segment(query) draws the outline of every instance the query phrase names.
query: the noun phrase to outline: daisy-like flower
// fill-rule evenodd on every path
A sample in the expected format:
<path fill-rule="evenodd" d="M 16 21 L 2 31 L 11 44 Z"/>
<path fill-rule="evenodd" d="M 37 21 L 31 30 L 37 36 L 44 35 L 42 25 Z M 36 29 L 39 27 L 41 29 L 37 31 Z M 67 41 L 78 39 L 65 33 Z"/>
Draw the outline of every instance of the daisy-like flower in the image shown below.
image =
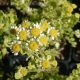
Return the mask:
<path fill-rule="evenodd" d="M 26 76 L 28 71 L 27 71 L 26 67 L 21 67 L 19 70 L 22 75 L 25 76 Z"/>
<path fill-rule="evenodd" d="M 30 41 L 29 46 L 28 44 L 29 48 L 30 49 L 33 51 L 37 51 L 39 47 L 38 43 L 35 41 Z"/>
<path fill-rule="evenodd" d="M 18 33 L 18 29 L 17 26 L 11 26 L 10 33 L 14 35 L 16 35 Z"/>
<path fill-rule="evenodd" d="M 48 39 L 45 35 L 41 35 L 39 38 L 39 42 L 42 46 L 43 45 L 47 46 L 48 44 Z"/>
<path fill-rule="evenodd" d="M 45 69 L 50 68 L 50 64 L 49 60 L 43 60 L 42 63 L 42 67 Z"/>
<path fill-rule="evenodd" d="M 39 28 L 34 27 L 34 28 L 31 29 L 31 35 L 35 37 L 38 37 L 39 36 L 41 32 Z"/>
<path fill-rule="evenodd" d="M 59 32 L 58 34 L 58 30 L 54 29 L 56 28 L 52 28 L 48 30 L 48 33 L 52 38 L 53 39 L 58 36 Z"/>
<path fill-rule="evenodd" d="M 22 22 L 21 26 L 24 28 L 28 29 L 30 26 L 30 22 L 25 20 L 25 21 Z"/>
<path fill-rule="evenodd" d="M 15 29 L 10 29 L 10 33 L 14 35 L 18 34 L 17 33 L 17 30 Z"/>
<path fill-rule="evenodd" d="M 27 30 L 23 27 L 20 25 L 19 24 L 18 30 L 17 39 L 22 40 L 20 41 L 25 41 L 27 38 L 29 34 L 29 30 Z"/>
<path fill-rule="evenodd" d="M 21 51 L 21 45 L 18 43 L 14 43 L 12 46 L 12 51 L 15 53 L 17 53 Z"/>
<path fill-rule="evenodd" d="M 19 36 L 20 40 L 26 40 L 27 36 L 28 36 L 28 32 L 25 30 L 23 30 L 19 32 Z"/>
<path fill-rule="evenodd" d="M 40 29 L 42 31 L 46 31 L 48 29 L 49 25 L 50 24 L 46 21 L 48 20 L 44 20 L 41 22 Z"/>
<path fill-rule="evenodd" d="M 26 76 L 28 72 L 26 68 L 27 67 L 19 67 L 18 73 L 17 71 L 15 74 L 15 79 L 20 79 L 25 76 Z"/>

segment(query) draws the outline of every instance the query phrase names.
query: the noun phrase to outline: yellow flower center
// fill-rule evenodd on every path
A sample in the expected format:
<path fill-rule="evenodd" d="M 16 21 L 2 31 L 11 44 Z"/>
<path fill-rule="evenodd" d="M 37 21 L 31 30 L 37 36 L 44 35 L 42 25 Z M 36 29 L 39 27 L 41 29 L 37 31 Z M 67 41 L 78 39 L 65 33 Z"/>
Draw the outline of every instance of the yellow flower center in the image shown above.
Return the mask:
<path fill-rule="evenodd" d="M 36 28 L 32 28 L 31 33 L 32 35 L 36 37 L 40 35 L 40 29 L 35 27 Z"/>
<path fill-rule="evenodd" d="M 58 31 L 54 29 L 51 29 L 49 33 L 52 37 L 56 37 L 58 35 Z"/>
<path fill-rule="evenodd" d="M 28 34 L 27 31 L 23 30 L 20 32 L 19 31 L 19 36 L 20 40 L 26 40 Z"/>
<path fill-rule="evenodd" d="M 49 25 L 47 21 L 45 20 L 44 22 L 43 20 L 40 26 L 41 31 L 46 31 L 48 29 Z"/>
<path fill-rule="evenodd" d="M 41 44 L 46 45 L 48 44 L 48 41 L 46 36 L 41 36 L 39 40 Z"/>
<path fill-rule="evenodd" d="M 30 24 L 28 21 L 23 21 L 22 23 L 22 27 L 27 28 L 29 28 Z"/>
<path fill-rule="evenodd" d="M 26 76 L 27 72 L 27 69 L 24 67 L 23 66 L 20 70 L 20 73 L 24 76 Z"/>
<path fill-rule="evenodd" d="M 42 63 L 42 67 L 45 68 L 49 68 L 50 66 L 50 62 L 48 60 L 44 60 Z"/>
<path fill-rule="evenodd" d="M 31 41 L 29 44 L 29 48 L 34 51 L 36 51 L 38 49 L 38 45 L 36 41 Z"/>
<path fill-rule="evenodd" d="M 17 53 L 18 52 L 22 49 L 21 48 L 20 44 L 16 43 L 12 45 L 12 48 L 13 52 Z"/>

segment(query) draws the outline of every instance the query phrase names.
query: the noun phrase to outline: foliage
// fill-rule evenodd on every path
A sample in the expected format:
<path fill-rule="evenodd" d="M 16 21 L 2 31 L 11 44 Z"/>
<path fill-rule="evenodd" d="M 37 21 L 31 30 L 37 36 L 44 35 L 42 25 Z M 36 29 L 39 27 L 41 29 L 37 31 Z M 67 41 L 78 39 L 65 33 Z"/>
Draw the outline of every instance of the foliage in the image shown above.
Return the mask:
<path fill-rule="evenodd" d="M 79 13 L 76 13 L 72 14 L 73 10 L 77 7 L 76 5 L 71 3 L 66 0 L 42 0 L 39 2 L 40 8 L 36 9 L 36 8 L 30 8 L 31 0 L 11 0 L 11 5 L 14 6 L 16 6 L 14 7 L 23 13 L 21 14 L 27 14 L 25 15 L 27 16 L 22 18 L 22 22 L 19 24 L 17 24 L 19 20 L 18 16 L 15 10 L 10 8 L 6 11 L 4 11 L 0 10 L 0 56 L 1 62 L 6 54 L 9 54 L 10 56 L 10 60 L 15 59 L 16 59 L 17 64 L 18 62 L 17 55 L 21 55 L 21 61 L 23 61 L 23 56 L 27 54 L 27 58 L 25 59 L 27 62 L 27 66 L 19 65 L 19 63 L 17 67 L 14 67 L 17 69 L 13 71 L 7 76 L 12 80 L 12 79 L 29 80 L 64 80 L 68 79 L 67 76 L 62 76 L 58 74 L 58 64 L 55 58 L 55 56 L 57 56 L 59 55 L 61 50 L 64 46 L 61 45 L 62 40 L 64 41 L 64 45 L 65 44 L 67 40 L 69 44 L 70 43 L 72 47 L 76 47 L 77 42 L 76 42 L 74 37 L 75 35 L 79 38 L 80 38 L 79 33 L 80 35 L 80 30 L 74 31 L 73 30 L 74 25 L 78 22 L 79 22 Z M 5 71 L 1 69 L 2 73 L 0 71 L 1 77 L 4 75 Z M 8 47 L 11 51 L 7 50 Z M 73 72 L 72 71 L 72 74 L 73 76 Z M 12 66 L 14 63 L 11 65 Z M 13 62 L 15 62 L 14 60 Z M 3 62 L 2 64 L 4 64 Z M 76 70 L 72 70 L 74 71 Z"/>

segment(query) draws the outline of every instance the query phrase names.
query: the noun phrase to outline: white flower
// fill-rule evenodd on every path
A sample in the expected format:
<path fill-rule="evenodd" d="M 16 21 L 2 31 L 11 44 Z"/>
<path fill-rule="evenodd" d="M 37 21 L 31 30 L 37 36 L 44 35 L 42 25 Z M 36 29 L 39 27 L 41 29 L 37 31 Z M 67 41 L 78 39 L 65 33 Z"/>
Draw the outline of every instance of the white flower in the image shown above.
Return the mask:
<path fill-rule="evenodd" d="M 59 36 L 59 32 L 56 28 L 55 30 L 55 27 L 52 27 L 48 29 L 47 34 L 51 36 L 53 40 L 58 36 Z"/>
<path fill-rule="evenodd" d="M 37 40 L 42 47 L 43 45 L 46 46 L 48 45 L 48 37 L 46 35 L 42 34 L 40 34 L 40 36 Z"/>

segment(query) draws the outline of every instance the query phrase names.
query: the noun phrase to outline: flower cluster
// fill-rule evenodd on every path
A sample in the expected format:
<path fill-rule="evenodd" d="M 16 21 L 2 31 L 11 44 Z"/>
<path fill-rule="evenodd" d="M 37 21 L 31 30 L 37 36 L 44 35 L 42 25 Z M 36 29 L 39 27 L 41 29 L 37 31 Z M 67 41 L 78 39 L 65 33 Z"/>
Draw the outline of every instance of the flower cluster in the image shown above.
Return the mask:
<path fill-rule="evenodd" d="M 56 40 L 59 36 L 59 32 L 56 28 L 51 26 L 49 22 L 46 20 L 41 20 L 41 22 L 39 23 L 32 23 L 32 25 L 29 21 L 25 21 L 25 20 L 21 23 L 23 24 L 20 24 L 18 28 L 17 26 L 16 29 L 14 28 L 16 27 L 12 28 L 10 29 L 12 30 L 17 30 L 15 31 L 17 31 L 16 35 L 15 35 L 17 39 L 17 43 L 16 43 L 13 42 L 12 47 L 13 52 L 15 52 L 15 53 L 20 51 L 22 45 L 23 48 L 22 43 L 25 42 L 26 50 L 37 51 L 38 51 L 42 48 L 46 49 L 46 46 L 47 48 L 50 44 L 50 42 L 54 42 L 52 43 L 55 44 Z M 19 43 L 20 41 L 20 44 L 17 44 Z M 56 48 L 56 47 L 57 46 L 53 47 Z M 58 47 L 59 49 L 59 46 Z"/>
<path fill-rule="evenodd" d="M 80 30 L 78 29 L 74 31 L 73 28 L 76 23 L 79 22 L 80 14 L 78 13 L 73 13 L 74 9 L 75 9 L 78 7 L 74 4 L 73 4 L 66 0 L 39 0 L 11 0 L 10 7 L 5 11 L 0 10 L 0 61 L 1 59 L 0 63 L 4 70 L 5 71 L 2 71 L 5 74 L 0 73 L 0 75 L 4 75 L 3 78 L 5 75 L 11 79 L 9 80 L 13 80 L 12 78 L 23 80 L 46 80 L 44 79 L 51 80 L 55 80 L 53 79 L 59 80 L 63 80 L 63 78 L 65 78 L 64 80 L 68 79 L 59 75 L 58 72 L 59 71 L 58 67 L 60 67 L 56 60 L 55 56 L 57 56 L 59 60 L 61 60 L 64 64 L 65 57 L 61 54 L 60 54 L 63 49 L 64 49 L 64 45 L 68 42 L 71 46 L 75 48 L 77 44 L 75 37 L 80 38 Z M 69 64 L 70 65 L 70 69 L 73 69 L 71 68 L 73 64 L 71 64 L 72 60 Z M 72 76 L 74 72 L 75 70 L 72 72 Z M 69 79 L 72 79 L 71 76 Z M 79 65 L 78 68 L 80 68 Z M 38 3 L 36 2 L 39 1 Z M 10 71 L 7 70 L 9 69 Z M 5 80 L 4 78 L 3 80 Z M 38 4 L 35 4 L 36 3 Z M 1 70 L 1 67 L 0 69 Z"/>

